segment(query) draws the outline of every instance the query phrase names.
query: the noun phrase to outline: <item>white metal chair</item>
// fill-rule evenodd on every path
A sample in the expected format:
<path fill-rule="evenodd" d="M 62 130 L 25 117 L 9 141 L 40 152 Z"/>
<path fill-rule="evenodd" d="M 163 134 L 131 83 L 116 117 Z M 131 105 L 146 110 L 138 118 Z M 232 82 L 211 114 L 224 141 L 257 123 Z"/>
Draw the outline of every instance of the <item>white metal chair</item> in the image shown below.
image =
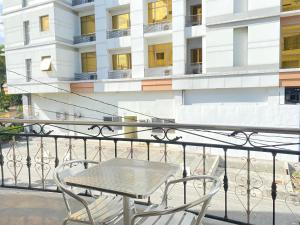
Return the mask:
<path fill-rule="evenodd" d="M 135 214 L 132 218 L 131 225 L 167 225 L 165 224 L 174 225 L 200 225 L 204 217 L 209 204 L 213 196 L 220 190 L 221 186 L 221 181 L 217 177 L 207 176 L 193 176 L 182 179 L 174 180 L 167 183 L 164 193 L 162 201 L 160 205 L 153 205 L 148 208 L 145 212 Z M 174 184 L 178 183 L 182 183 L 190 181 L 199 181 L 202 180 L 209 180 L 206 182 L 212 182 L 211 187 L 207 194 L 196 200 L 192 202 L 176 207 L 167 207 L 167 195 L 169 187 Z M 187 210 L 197 206 L 201 206 L 201 208 L 198 215 L 187 212 Z"/>
<path fill-rule="evenodd" d="M 68 186 L 64 181 L 65 178 L 75 175 L 85 169 L 85 165 L 92 164 L 97 166 L 98 162 L 86 160 L 78 160 L 76 161 L 70 161 L 63 164 L 59 166 L 55 169 L 54 176 L 54 180 L 59 189 L 61 190 L 68 214 L 63 223 L 63 225 L 66 225 L 69 221 L 73 222 L 77 222 L 94 225 L 103 225 L 110 224 L 114 222 L 119 219 L 122 214 L 123 208 L 122 197 L 115 196 L 113 197 L 102 195 L 98 197 L 93 196 L 93 201 L 90 203 L 80 196 L 78 194 L 85 190 Z M 82 209 L 76 212 L 72 212 L 69 201 L 70 197 L 76 200 L 83 205 Z M 92 194 L 91 190 L 88 192 Z"/>

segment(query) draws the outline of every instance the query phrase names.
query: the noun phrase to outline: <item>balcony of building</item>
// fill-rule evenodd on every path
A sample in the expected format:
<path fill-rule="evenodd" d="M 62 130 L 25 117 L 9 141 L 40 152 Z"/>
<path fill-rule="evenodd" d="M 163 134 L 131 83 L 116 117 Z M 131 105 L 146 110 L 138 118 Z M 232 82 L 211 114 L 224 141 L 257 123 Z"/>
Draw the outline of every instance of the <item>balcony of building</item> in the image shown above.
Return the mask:
<path fill-rule="evenodd" d="M 109 29 L 107 32 L 107 39 L 119 38 L 121 37 L 130 36 L 131 34 L 130 25 L 131 27 L 130 18 L 130 6 L 128 5 L 123 5 L 125 6 L 115 8 L 108 10 L 108 16 L 109 18 L 107 26 Z"/>
<path fill-rule="evenodd" d="M 87 11 L 92 10 L 94 9 L 95 1 L 96 0 L 72 0 L 72 7 L 74 11 L 79 12 Z"/>
<path fill-rule="evenodd" d="M 148 48 L 148 67 L 145 71 L 145 76 L 148 77 L 158 77 L 169 76 L 173 74 L 173 66 L 172 68 L 173 62 L 173 58 L 172 43 L 162 43 L 164 44 L 159 44 L 149 45 Z"/>
<path fill-rule="evenodd" d="M 95 45 L 96 41 L 95 19 L 95 15 L 86 15 L 88 16 L 84 16 L 80 17 L 80 35 L 75 36 L 74 39 L 74 44 L 78 46 Z"/>
<path fill-rule="evenodd" d="M 297 19 L 290 19 L 294 17 L 288 18 L 282 18 L 281 23 L 282 27 L 281 28 L 281 61 L 280 82 L 280 86 L 285 87 L 299 87 L 300 85 L 300 34 L 299 30 L 300 26 Z"/>
<path fill-rule="evenodd" d="M 96 52 L 82 52 L 80 56 L 80 62 L 81 72 L 78 72 L 74 74 L 74 80 L 76 81 L 93 80 L 97 80 L 97 65 Z"/>
<path fill-rule="evenodd" d="M 300 10 L 300 1 L 298 0 L 282 0 L 282 11 L 284 12 L 293 11 Z"/>
<path fill-rule="evenodd" d="M 202 54 L 203 56 L 202 47 L 202 38 L 193 38 L 187 40 L 187 58 L 186 73 L 189 74 L 202 74 Z"/>
<path fill-rule="evenodd" d="M 140 123 L 132 122 L 140 119 L 135 116 L 126 116 L 123 124 L 121 117 L 104 117 L 105 122 L 97 121 L 86 121 L 84 113 L 71 113 L 69 109 L 64 115 L 57 120 L 22 120 L 0 119 L 1 126 L 0 159 L 0 182 L 1 186 L 0 195 L 0 225 L 57 225 L 62 223 L 67 214 L 62 195 L 58 191 L 53 178 L 53 170 L 62 164 L 74 160 L 82 160 L 87 159 L 95 161 L 101 164 L 115 158 L 129 161 L 158 162 L 166 165 L 170 163 L 178 165 L 179 171 L 170 180 L 195 176 L 209 175 L 223 181 L 222 187 L 212 199 L 205 213 L 202 225 L 212 225 L 239 224 L 243 225 L 260 224 L 299 224 L 299 179 L 300 165 L 298 161 L 300 155 L 298 142 L 300 130 L 295 128 L 239 127 L 214 125 L 180 124 L 174 123 L 174 119 L 152 119 L 152 123 L 146 122 Z M 187 203 L 207 194 L 211 186 L 209 181 L 198 181 L 193 183 L 189 182 L 172 186 L 167 194 L 168 206 L 174 207 Z M 135 199 L 135 207 L 140 212 L 150 205 L 161 202 L 163 186 L 151 194 L 150 198 L 142 200 Z M 84 189 L 79 192 L 88 201 L 92 200 L 89 192 Z M 75 200 L 71 202 L 71 209 L 79 209 L 83 206 Z M 199 212 L 199 207 L 190 209 L 196 216 Z M 121 218 L 115 225 L 123 225 Z M 95 191 L 92 196 L 99 197 L 99 193 Z M 34 111 L 39 106 L 35 105 Z M 44 115 L 54 117 L 49 114 Z"/>
<path fill-rule="evenodd" d="M 150 2 L 148 4 L 148 22 L 144 27 L 144 33 L 162 32 L 165 31 L 172 30 L 172 1 L 170 0 L 158 0 L 160 1 Z"/>
<path fill-rule="evenodd" d="M 186 25 L 187 27 L 196 26 L 202 25 L 202 4 L 197 3 L 196 5 L 194 1 L 188 0 L 190 1 L 187 1 L 186 21 Z"/>
<path fill-rule="evenodd" d="M 112 70 L 108 72 L 108 79 L 118 79 L 131 78 L 132 76 L 132 61 L 131 54 L 128 49 L 123 51 L 125 52 L 121 53 L 116 53 L 118 52 L 111 53 L 111 60 L 112 60 L 111 64 L 112 66 Z"/>

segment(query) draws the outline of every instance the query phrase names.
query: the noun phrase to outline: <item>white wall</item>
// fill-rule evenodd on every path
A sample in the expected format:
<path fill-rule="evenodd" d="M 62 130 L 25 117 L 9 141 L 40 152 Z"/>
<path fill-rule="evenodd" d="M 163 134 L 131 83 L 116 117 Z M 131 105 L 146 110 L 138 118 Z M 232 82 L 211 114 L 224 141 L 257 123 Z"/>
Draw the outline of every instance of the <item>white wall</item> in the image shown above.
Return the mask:
<path fill-rule="evenodd" d="M 5 40 L 5 44 L 7 49 L 14 48 L 19 48 L 24 46 L 23 21 L 29 21 L 30 31 L 30 44 L 35 45 L 44 43 L 48 43 L 55 40 L 54 17 L 54 10 L 53 3 L 49 3 L 51 4 L 47 4 L 32 8 L 30 11 L 21 11 L 11 14 L 9 14 L 3 17 L 4 28 Z M 49 15 L 49 31 L 43 32 L 40 31 L 40 17 L 45 15 Z"/>
<path fill-rule="evenodd" d="M 281 7 L 281 0 L 269 0 L 265 1 L 257 0 L 248 0 L 248 6 L 249 10 L 254 10 L 268 8 L 277 7 Z"/>
<path fill-rule="evenodd" d="M 253 24 L 249 25 L 248 30 L 249 47 L 248 54 L 249 54 L 248 61 L 249 65 L 277 64 L 279 68 L 280 42 L 280 22 L 278 19 L 277 21 L 273 21 L 262 23 Z"/>
<path fill-rule="evenodd" d="M 223 28 L 225 29 L 220 29 L 212 30 L 208 31 L 206 41 L 207 48 L 206 57 L 207 68 L 222 67 L 232 67 L 233 65 L 233 32 L 232 28 Z"/>
<path fill-rule="evenodd" d="M 237 28 L 233 29 L 234 34 L 233 35 L 233 52 L 234 62 L 233 62 L 235 67 L 247 66 L 248 64 L 248 27 L 240 27 L 242 28 Z"/>
<path fill-rule="evenodd" d="M 206 16 L 209 17 L 219 16 L 228 14 L 232 14 L 234 11 L 234 4 L 233 0 L 206 0 L 206 9 L 207 13 Z"/>

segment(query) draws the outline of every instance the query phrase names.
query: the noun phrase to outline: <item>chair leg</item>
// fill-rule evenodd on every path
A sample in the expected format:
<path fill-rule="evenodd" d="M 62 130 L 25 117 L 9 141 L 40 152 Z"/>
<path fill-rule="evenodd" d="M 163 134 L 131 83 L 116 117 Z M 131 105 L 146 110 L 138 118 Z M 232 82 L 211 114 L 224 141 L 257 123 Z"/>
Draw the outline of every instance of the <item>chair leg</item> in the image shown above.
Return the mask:
<path fill-rule="evenodd" d="M 63 223 L 63 225 L 67 225 L 67 224 L 69 220 L 70 219 L 66 218 Z"/>

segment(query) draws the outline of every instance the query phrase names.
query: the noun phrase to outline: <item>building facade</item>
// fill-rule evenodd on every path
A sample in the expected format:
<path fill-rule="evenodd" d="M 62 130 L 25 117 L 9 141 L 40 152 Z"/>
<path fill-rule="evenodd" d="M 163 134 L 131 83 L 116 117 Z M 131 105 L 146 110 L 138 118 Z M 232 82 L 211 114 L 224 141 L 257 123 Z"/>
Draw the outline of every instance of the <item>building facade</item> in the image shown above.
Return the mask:
<path fill-rule="evenodd" d="M 24 108 L 27 117 L 42 119 L 83 119 L 89 117 L 117 121 L 128 118 L 149 123 L 155 119 L 144 115 L 149 115 L 181 123 L 213 124 L 280 127 L 300 127 L 300 121 L 300 75 L 300 15 L 300 3 L 295 0 L 155 0 L 15 0 L 4 0 L 3 19 L 5 31 L 8 89 L 9 94 L 23 94 Z M 70 91 L 98 99 L 99 103 L 67 92 Z M 116 116 L 111 116 L 99 113 L 100 110 Z M 95 110 L 93 111 L 76 107 L 77 105 Z M 108 102 L 116 107 L 100 103 L 100 101 Z"/>

